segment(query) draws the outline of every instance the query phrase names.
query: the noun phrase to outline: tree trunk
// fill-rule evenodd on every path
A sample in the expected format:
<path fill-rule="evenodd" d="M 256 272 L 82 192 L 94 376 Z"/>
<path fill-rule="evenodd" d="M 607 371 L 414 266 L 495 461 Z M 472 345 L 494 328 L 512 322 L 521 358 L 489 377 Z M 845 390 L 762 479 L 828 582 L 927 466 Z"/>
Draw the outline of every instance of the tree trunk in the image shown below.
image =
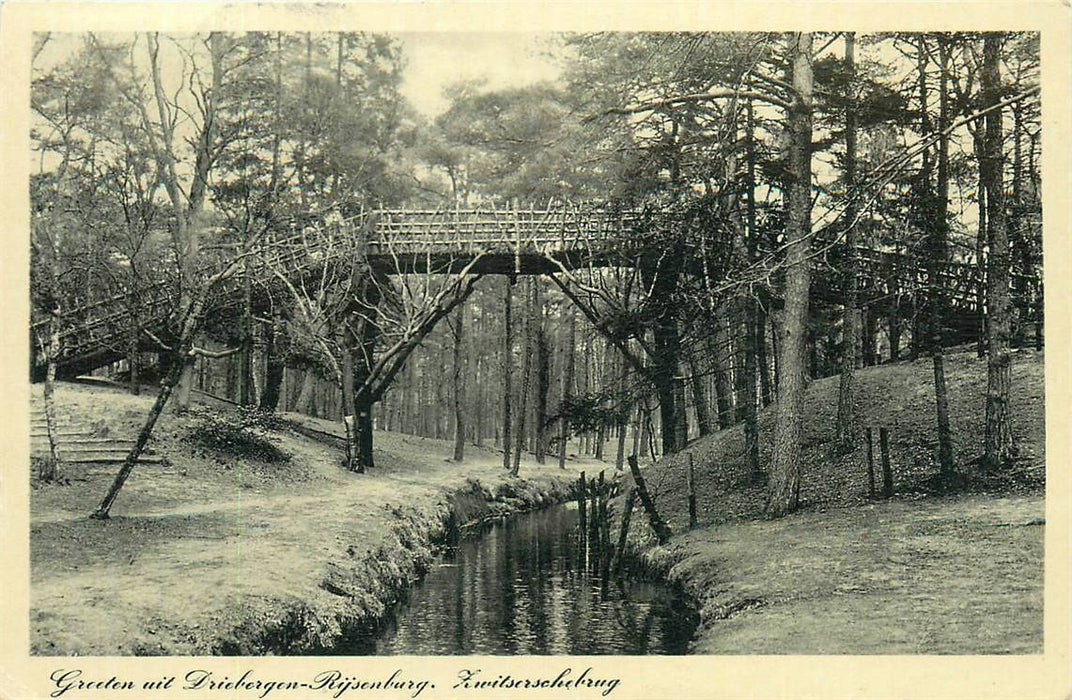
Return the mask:
<path fill-rule="evenodd" d="M 187 411 L 191 402 L 191 393 L 194 381 L 194 368 L 193 364 L 185 365 L 184 363 L 182 372 L 175 393 L 176 393 L 175 412 L 181 413 Z"/>
<path fill-rule="evenodd" d="M 767 350 L 767 323 L 768 315 L 766 309 L 766 303 L 762 295 L 757 301 L 755 325 L 756 343 L 756 357 L 759 374 L 762 406 L 767 407 L 773 400 L 773 394 Z"/>
<path fill-rule="evenodd" d="M 754 350 L 756 346 L 755 299 L 750 297 L 745 300 L 746 308 L 746 345 L 744 375 L 744 391 L 742 399 L 744 406 L 744 429 L 746 448 L 746 459 L 750 476 L 753 482 L 760 483 L 764 477 L 763 470 L 760 461 L 758 411 L 757 399 L 756 354 Z"/>
<path fill-rule="evenodd" d="M 139 433 L 135 443 L 131 450 L 127 455 L 117 475 L 104 498 L 90 517 L 94 519 L 107 519 L 111 508 L 120 491 L 148 442 L 155 424 L 168 400 L 183 374 L 185 367 L 192 364 L 192 357 L 182 361 L 176 360 L 172 365 L 168 375 L 162 383 L 160 391 Z"/>
<path fill-rule="evenodd" d="M 302 381 L 295 404 L 295 410 L 300 413 L 307 415 L 313 415 L 315 411 L 315 393 L 317 382 L 317 378 L 313 370 L 307 368 L 302 371 Z"/>
<path fill-rule="evenodd" d="M 987 276 L 988 358 L 988 376 L 985 419 L 985 443 L 984 464 L 989 470 L 1003 467 L 1015 453 L 1009 413 L 1009 398 L 1011 390 L 1010 321 L 1010 296 L 1009 292 L 1010 260 L 1003 186 L 1002 113 L 998 108 L 986 114 L 985 157 L 979 165 L 985 172 L 984 181 L 986 188 L 989 255 Z M 1004 36 L 1000 33 L 986 33 L 984 37 L 984 59 L 981 80 L 982 101 L 984 108 L 997 104 L 1001 101 L 1000 52 Z"/>
<path fill-rule="evenodd" d="M 142 427 L 134 444 L 104 498 L 90 517 L 96 519 L 108 519 L 110 509 L 147 444 L 157 421 L 171 395 L 180 382 L 182 377 L 192 369 L 196 357 L 194 353 L 194 338 L 202 317 L 207 290 L 203 290 L 201 294 L 195 297 L 182 321 L 180 329 L 175 358 L 171 363 L 167 374 L 161 383 L 161 389 Z"/>
<path fill-rule="evenodd" d="M 891 291 L 889 303 L 890 309 L 887 322 L 888 326 L 890 361 L 895 362 L 901 359 L 901 335 L 902 329 L 901 302 L 899 282 L 895 277 L 891 280 Z M 858 341 L 854 338 L 854 343 Z"/>
<path fill-rule="evenodd" d="M 512 442 L 511 437 L 512 385 L 512 354 L 513 348 L 512 325 L 512 286 L 515 281 L 511 278 L 507 278 L 504 293 L 504 329 L 503 352 L 503 412 L 502 431 L 503 465 L 504 469 L 511 471 L 511 450 Z"/>
<path fill-rule="evenodd" d="M 615 463 L 616 470 L 620 471 L 624 468 L 625 448 L 628 429 L 628 421 L 632 408 L 631 402 L 627 400 L 628 388 L 628 382 L 625 363 L 623 359 L 620 366 L 619 397 L 620 404 L 618 409 L 617 432 L 617 449 Z"/>
<path fill-rule="evenodd" d="M 581 396 L 589 396 L 591 391 L 592 338 L 591 333 L 585 333 L 583 337 L 583 343 L 581 351 L 582 365 L 581 364 L 582 374 L 579 383 L 579 392 Z M 580 453 L 586 455 L 590 454 L 591 443 L 590 436 L 590 431 L 585 430 L 579 435 L 580 445 Z"/>
<path fill-rule="evenodd" d="M 641 426 L 638 458 L 643 455 L 644 451 L 653 445 L 652 432 L 652 413 L 649 401 L 647 395 L 644 395 L 642 406 L 638 408 Z M 654 448 L 648 450 L 653 462 L 655 459 Z"/>
<path fill-rule="evenodd" d="M 474 442 L 476 446 L 483 447 L 484 431 L 484 403 L 485 399 L 484 384 L 484 376 L 483 353 L 478 353 L 477 356 L 475 374 L 476 399 L 474 409 L 475 418 L 474 433 Z"/>
<path fill-rule="evenodd" d="M 458 308 L 453 329 L 453 374 L 452 372 L 455 422 L 453 460 L 460 463 L 464 458 L 464 450 L 466 430 L 465 409 L 465 396 L 466 390 L 464 372 L 464 316 L 465 308 L 463 304 Z"/>
<path fill-rule="evenodd" d="M 690 373 L 690 381 L 696 413 L 696 419 L 699 435 L 702 437 L 711 433 L 710 419 L 703 385 L 703 381 L 698 371 L 694 357 L 690 353 L 688 356 L 688 365 Z"/>
<path fill-rule="evenodd" d="M 252 312 L 252 279 L 247 258 L 244 263 L 242 286 L 242 310 L 240 319 L 241 349 L 237 356 L 238 366 L 238 392 L 235 398 L 238 405 L 249 406 L 254 402 L 253 373 L 254 334 Z M 248 231 L 244 231 L 242 236 L 248 239 Z M 244 248 L 248 247 L 248 241 L 245 241 Z"/>
<path fill-rule="evenodd" d="M 1011 247 L 1014 252 L 1011 269 L 1019 268 L 1025 276 L 1030 275 L 1034 268 L 1025 232 L 1026 226 L 1024 219 L 1027 214 L 1027 209 L 1024 194 L 1022 173 L 1023 169 L 1022 142 L 1024 104 L 1018 103 L 1010 107 L 1013 118 L 1013 136 L 1012 201 L 1010 209 L 1013 214 L 1007 224 Z M 1018 297 L 1016 320 L 1011 340 L 1016 348 L 1025 346 L 1030 306 L 1030 286 L 1025 279 L 1024 287 Z M 1017 66 L 1014 87 L 1016 92 L 1021 91 L 1021 74 L 1022 66 Z"/>
<path fill-rule="evenodd" d="M 673 454 L 683 447 L 687 433 L 683 404 L 684 390 L 677 379 L 681 350 L 676 311 L 672 297 L 678 283 L 679 268 L 684 251 L 674 250 L 665 255 L 661 254 L 657 258 L 643 261 L 641 270 L 645 286 L 651 290 L 650 299 L 653 310 L 652 331 L 654 346 L 651 375 L 658 395 L 660 407 L 662 446 L 664 454 Z"/>
<path fill-rule="evenodd" d="M 362 471 L 358 455 L 360 450 L 354 393 L 354 373 L 353 352 L 350 346 L 347 331 L 339 331 L 340 359 L 340 374 L 339 381 L 342 397 L 342 421 L 344 425 L 346 438 L 345 465 L 348 471 L 359 473 Z"/>
<path fill-rule="evenodd" d="M 781 372 L 767 513 L 772 517 L 779 517 L 795 510 L 799 501 L 801 466 L 801 440 L 806 382 L 804 373 L 806 325 L 810 282 L 809 258 L 811 235 L 810 205 L 813 74 L 812 69 L 812 33 L 802 32 L 793 36 L 792 65 L 793 105 L 788 111 L 790 141 L 789 152 L 789 214 L 786 233 L 786 258 L 785 307 L 782 317 L 782 336 L 780 346 Z"/>
<path fill-rule="evenodd" d="M 550 357 L 548 349 L 543 317 L 543 309 L 540 299 L 539 279 L 534 280 L 535 288 L 537 322 L 536 336 L 537 391 L 535 413 L 535 459 L 538 464 L 544 464 L 548 447 L 547 418 L 548 397 L 550 386 Z"/>
<path fill-rule="evenodd" d="M 856 341 L 859 320 L 858 305 L 858 274 L 856 229 L 857 205 L 856 180 L 855 50 L 855 34 L 850 32 L 845 35 L 845 61 L 850 83 L 846 112 L 844 175 L 846 192 L 849 199 L 845 213 L 846 228 L 845 237 L 845 246 L 848 252 L 843 277 L 844 288 L 842 345 L 837 418 L 837 440 L 842 450 L 849 451 L 854 447 L 856 438 L 855 395 Z"/>
<path fill-rule="evenodd" d="M 249 405 L 260 408 L 260 398 L 264 390 L 261 379 L 264 373 L 264 367 L 266 351 L 265 346 L 265 329 L 261 323 L 254 323 L 253 334 L 249 365 L 250 371 L 249 377 L 250 387 Z"/>
<path fill-rule="evenodd" d="M 61 313 L 58 300 L 50 311 L 49 324 L 49 340 L 45 348 L 46 356 L 46 373 L 43 391 L 43 399 L 47 438 L 50 452 L 39 468 L 38 479 L 44 482 L 52 482 L 58 478 L 59 455 L 58 450 L 58 431 L 56 417 L 54 395 L 55 380 L 60 346 L 60 325 Z"/>
<path fill-rule="evenodd" d="M 204 118 L 196 136 L 192 176 L 187 193 L 183 193 L 176 165 L 178 161 L 174 154 L 175 122 L 169 117 L 174 107 L 168 103 L 159 66 L 159 40 L 153 33 L 147 36 L 146 45 L 149 52 L 150 76 L 158 114 L 162 144 L 150 136 L 150 144 L 175 218 L 175 240 L 180 266 L 180 307 L 188 315 L 195 306 L 203 308 L 204 300 L 194 291 L 200 282 L 197 269 L 200 245 L 200 218 L 209 184 L 209 173 L 213 162 L 212 151 L 217 147 L 216 121 L 215 116 L 223 78 L 222 60 L 227 49 L 221 34 L 211 33 L 208 40 L 211 69 L 211 87 L 201 107 Z M 181 370 L 176 389 L 176 411 L 183 412 L 189 408 L 194 378 L 194 363 L 182 361 L 179 365 Z M 149 134 L 156 132 L 149 122 L 147 112 L 143 109 L 143 125 Z M 190 333 L 195 332 L 201 320 L 199 312 Z M 192 334 L 189 340 L 191 347 L 194 339 Z"/>
<path fill-rule="evenodd" d="M 673 426 L 675 447 L 677 451 L 684 449 L 688 441 L 688 418 L 685 379 L 681 377 L 680 356 L 679 352 L 678 360 L 675 364 L 674 397 L 675 420 Z"/>
<path fill-rule="evenodd" d="M 369 378 L 373 361 L 378 331 L 378 327 L 367 320 L 362 320 L 359 326 L 360 353 L 351 373 L 354 389 L 353 394 L 355 423 L 356 457 L 358 466 L 357 473 L 363 473 L 368 469 L 374 468 L 373 435 L 373 408 L 377 400 L 382 399 L 382 391 L 376 395 L 372 388 L 366 384 Z M 368 296 L 365 300 L 374 304 L 379 300 Z M 364 293 L 368 294 L 368 287 Z"/>
<path fill-rule="evenodd" d="M 636 487 L 636 491 L 647 515 L 652 528 L 660 545 L 665 545 L 669 540 L 671 533 L 665 521 L 661 518 L 649 493 L 635 457 L 631 456 L 627 459 Z"/>
<path fill-rule="evenodd" d="M 720 313 L 713 320 L 714 325 L 710 349 L 712 362 L 714 366 L 717 415 L 719 428 L 724 430 L 733 425 L 733 408 L 729 377 L 725 367 L 725 353 L 726 341 L 723 327 L 724 319 Z"/>
<path fill-rule="evenodd" d="M 569 310 L 568 341 L 565 350 L 567 356 L 562 377 L 562 384 L 560 408 L 559 435 L 559 468 L 564 470 L 567 451 L 567 445 L 570 432 L 570 422 L 565 410 L 570 401 L 575 369 L 575 357 L 574 348 L 576 340 L 576 316 L 572 309 Z"/>
<path fill-rule="evenodd" d="M 735 422 L 744 422 L 748 415 L 748 397 L 755 399 L 756 393 L 756 353 L 751 343 L 753 336 L 749 328 L 753 323 L 753 313 L 751 313 L 751 297 L 745 297 L 735 304 L 736 316 L 740 322 L 733 325 L 736 335 L 733 345 L 733 398 L 734 418 Z M 748 385 L 749 377 L 753 385 L 749 390 Z M 748 366 L 749 360 L 751 364 L 750 372 Z"/>
<path fill-rule="evenodd" d="M 358 467 L 355 472 L 364 474 L 367 469 L 374 468 L 373 435 L 373 425 L 372 416 L 374 404 L 371 398 L 362 392 L 355 395 L 355 454 Z"/>
<path fill-rule="evenodd" d="M 267 334 L 266 347 L 266 377 L 264 386 L 259 399 L 259 405 L 262 410 L 274 411 L 278 408 L 282 392 L 285 368 L 285 358 L 282 346 L 282 319 L 277 313 Z"/>
<path fill-rule="evenodd" d="M 975 253 L 976 259 L 976 328 L 977 336 L 976 351 L 979 358 L 986 356 L 986 299 L 987 269 L 986 248 L 988 241 L 988 228 L 987 217 L 988 205 L 986 197 L 986 169 L 983 163 L 986 158 L 985 133 L 985 122 L 976 125 L 972 134 L 974 154 L 978 163 L 978 185 L 977 192 L 978 218 Z"/>
<path fill-rule="evenodd" d="M 135 396 L 140 395 L 140 367 L 139 354 L 141 329 L 139 320 L 135 278 L 131 280 L 131 290 L 128 297 L 129 307 L 129 321 L 130 325 L 129 332 L 127 358 L 129 374 L 128 378 L 130 393 Z"/>
<path fill-rule="evenodd" d="M 880 360 L 876 345 L 877 321 L 874 308 L 867 308 L 862 315 L 862 328 L 861 348 L 863 357 L 862 362 L 863 366 L 868 367 L 878 364 Z M 913 335 L 913 346 L 916 347 L 915 335 Z"/>
<path fill-rule="evenodd" d="M 521 456 L 525 442 L 525 433 L 528 395 L 531 373 L 531 364 L 535 331 L 535 317 L 536 311 L 535 284 L 534 278 L 530 277 L 527 282 L 530 289 L 530 296 L 525 313 L 521 385 L 518 403 L 516 434 L 512 474 L 516 476 L 519 472 Z"/>
<path fill-rule="evenodd" d="M 771 336 L 773 363 L 773 395 L 775 398 L 780 390 L 780 381 L 781 371 L 780 362 L 781 334 L 782 330 L 781 313 L 776 310 L 772 316 L 771 327 Z"/>
<path fill-rule="evenodd" d="M 771 401 L 770 380 L 766 349 L 766 317 L 764 291 L 760 287 L 750 301 L 748 308 L 748 321 L 749 346 L 751 354 L 750 369 L 754 386 L 757 372 L 760 385 L 760 399 L 765 408 Z M 757 259 L 761 234 L 758 230 L 755 192 L 756 182 L 755 126 L 753 103 L 750 99 L 747 103 L 746 118 L 746 170 L 747 174 L 746 193 L 746 211 L 749 259 L 753 262 Z M 757 400 L 754 387 L 752 393 L 752 403 L 756 404 Z M 753 412 L 753 419 L 758 421 L 758 407 Z M 758 453 L 758 438 L 756 447 Z"/>
<path fill-rule="evenodd" d="M 948 259 L 947 241 L 949 186 L 949 170 L 948 137 L 944 134 L 948 119 L 947 50 L 943 37 L 938 36 L 941 68 L 939 90 L 939 117 L 938 130 L 941 135 L 938 144 L 938 188 L 935 214 L 931 232 L 932 243 L 928 260 L 931 267 L 930 277 L 933 285 L 931 299 L 931 343 L 939 448 L 939 460 L 941 473 L 947 480 L 952 477 L 955 467 L 948 403 L 948 395 L 944 367 L 943 342 L 943 320 L 946 303 L 943 286 L 940 282 L 938 272 Z"/>

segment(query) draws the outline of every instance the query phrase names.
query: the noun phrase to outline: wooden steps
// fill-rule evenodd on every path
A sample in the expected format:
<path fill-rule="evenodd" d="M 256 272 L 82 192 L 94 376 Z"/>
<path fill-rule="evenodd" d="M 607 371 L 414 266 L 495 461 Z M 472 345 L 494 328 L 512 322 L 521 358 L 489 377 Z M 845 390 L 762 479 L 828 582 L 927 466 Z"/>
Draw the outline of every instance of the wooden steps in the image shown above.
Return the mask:
<path fill-rule="evenodd" d="M 117 442 L 105 445 L 83 445 L 61 441 L 58 447 L 60 459 L 65 462 L 72 463 L 120 463 L 124 461 L 132 446 L 133 441 Z M 31 443 L 31 456 L 44 456 L 48 450 L 47 442 L 43 441 L 39 444 Z M 144 451 L 139 457 L 139 463 L 162 463 L 162 457 Z"/>
<path fill-rule="evenodd" d="M 64 441 L 63 446 L 68 449 L 73 448 L 82 448 L 82 449 L 113 445 L 122 445 L 128 447 L 133 445 L 133 440 L 102 437 L 83 436 L 83 434 L 73 434 L 69 434 L 70 439 Z M 39 441 L 43 444 L 47 446 L 47 436 L 43 433 L 40 435 L 31 435 L 31 442 L 35 443 Z M 59 433 L 60 438 L 66 434 Z"/>
<path fill-rule="evenodd" d="M 58 417 L 57 435 L 60 460 L 68 463 L 113 464 L 122 463 L 133 446 L 135 441 L 131 439 L 112 436 L 101 436 L 95 431 L 79 426 L 64 424 L 64 420 Z M 46 420 L 42 408 L 31 407 L 30 448 L 31 456 L 45 456 L 49 449 Z M 147 449 L 139 458 L 139 463 L 160 463 L 164 460 Z"/>
<path fill-rule="evenodd" d="M 126 457 L 127 452 L 117 453 L 83 454 L 72 454 L 60 449 L 60 459 L 63 463 L 72 464 L 120 464 L 124 462 Z M 160 456 L 150 455 L 142 453 L 137 460 L 137 464 L 159 464 L 163 461 Z"/>
<path fill-rule="evenodd" d="M 89 441 L 66 440 L 60 439 L 58 447 L 61 460 L 71 463 L 85 463 L 94 462 L 117 463 L 123 462 L 134 444 L 132 440 L 96 439 Z M 39 439 L 31 439 L 31 456 L 42 456 L 47 453 L 48 449 L 47 439 L 43 437 Z M 139 458 L 139 463 L 159 463 L 163 461 L 161 457 L 146 450 Z"/>
<path fill-rule="evenodd" d="M 70 429 L 61 429 L 56 432 L 57 437 L 65 440 L 94 439 L 110 439 L 98 437 L 94 432 L 81 431 Z M 47 431 L 44 426 L 39 430 L 31 429 L 30 436 L 32 440 L 47 440 Z"/>

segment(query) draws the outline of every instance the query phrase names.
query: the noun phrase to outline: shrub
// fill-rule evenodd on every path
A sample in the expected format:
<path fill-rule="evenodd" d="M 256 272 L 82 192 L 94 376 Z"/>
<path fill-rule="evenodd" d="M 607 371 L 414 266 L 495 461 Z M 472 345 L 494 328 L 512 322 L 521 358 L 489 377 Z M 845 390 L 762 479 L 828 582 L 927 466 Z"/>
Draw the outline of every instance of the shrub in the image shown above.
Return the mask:
<path fill-rule="evenodd" d="M 190 431 L 190 437 L 195 444 L 205 448 L 240 457 L 261 460 L 267 462 L 286 462 L 292 457 L 272 443 L 267 433 L 279 419 L 259 411 L 239 410 L 235 416 L 212 413 L 205 416 L 200 423 Z"/>
<path fill-rule="evenodd" d="M 281 417 L 277 414 L 271 411 L 262 410 L 255 407 L 238 407 L 237 412 L 243 424 L 252 429 L 263 431 L 276 431 L 283 430 L 287 425 L 286 420 Z"/>
<path fill-rule="evenodd" d="M 47 457 L 35 455 L 30 458 L 30 469 L 31 483 L 34 488 L 46 484 L 57 484 L 68 485 L 70 482 L 64 477 L 58 473 L 61 462 L 53 465 L 49 468 Z"/>

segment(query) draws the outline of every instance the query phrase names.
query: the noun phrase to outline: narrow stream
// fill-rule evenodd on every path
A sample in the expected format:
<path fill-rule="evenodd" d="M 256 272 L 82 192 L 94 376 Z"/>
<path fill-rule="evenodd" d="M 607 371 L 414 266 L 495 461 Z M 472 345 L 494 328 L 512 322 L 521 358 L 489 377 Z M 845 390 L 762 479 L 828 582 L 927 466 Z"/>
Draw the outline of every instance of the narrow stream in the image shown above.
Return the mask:
<path fill-rule="evenodd" d="M 698 621 L 678 592 L 668 585 L 647 581 L 613 582 L 604 588 L 598 573 L 587 572 L 578 530 L 578 512 L 574 507 L 561 506 L 509 518 L 459 542 L 457 547 L 444 553 L 422 581 L 413 587 L 407 601 L 400 606 L 369 653 L 389 655 L 542 654 L 583 655 L 608 654 L 686 654 Z"/>

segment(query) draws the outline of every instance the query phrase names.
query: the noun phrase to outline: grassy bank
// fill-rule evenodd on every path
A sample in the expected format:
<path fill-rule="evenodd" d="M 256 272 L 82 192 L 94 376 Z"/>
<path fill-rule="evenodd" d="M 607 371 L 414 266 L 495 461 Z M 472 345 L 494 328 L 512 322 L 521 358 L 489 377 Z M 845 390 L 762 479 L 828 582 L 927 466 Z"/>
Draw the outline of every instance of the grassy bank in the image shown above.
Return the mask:
<path fill-rule="evenodd" d="M 933 496 L 927 486 L 936 473 L 933 392 L 929 359 L 860 370 L 856 406 L 862 427 L 889 428 L 896 495 L 889 501 L 869 501 L 864 443 L 851 455 L 832 452 L 838 377 L 813 382 L 807 396 L 801 512 L 777 521 L 763 520 L 765 486 L 750 482 L 743 459 L 744 437 L 740 426 L 694 442 L 687 450 L 648 468 L 648 477 L 659 506 L 677 534 L 667 547 L 653 547 L 646 524 L 634 522 L 633 533 L 649 563 L 685 586 L 700 606 L 704 624 L 694 646 L 696 653 L 853 653 L 912 654 L 1039 653 L 1042 647 L 1045 446 L 1042 354 L 1024 350 L 1014 358 L 1012 416 L 1021 458 L 999 478 L 978 479 L 968 491 L 955 496 Z M 985 362 L 961 351 L 947 358 L 951 414 L 958 465 L 968 473 L 982 450 Z M 699 527 L 689 533 L 685 471 L 691 456 L 697 475 Z M 774 406 L 764 411 L 760 429 L 768 446 Z"/>
<path fill-rule="evenodd" d="M 228 407 L 196 406 L 184 416 L 164 415 L 150 446 L 162 463 L 139 465 L 117 501 L 111 521 L 90 521 L 86 517 L 106 490 L 116 466 L 71 463 L 63 467 L 67 483 L 34 488 L 31 498 L 31 651 L 38 655 L 95 655 L 299 652 L 329 649 L 345 632 L 372 626 L 432 559 L 433 543 L 469 521 L 548 504 L 563 498 L 581 463 L 571 463 L 568 471 L 524 461 L 520 479 L 511 479 L 501 469 L 501 453 L 469 446 L 465 463 L 450 462 L 450 443 L 377 432 L 376 470 L 362 476 L 340 469 L 339 449 L 281 424 L 260 434 L 287 459 L 242 459 L 203 438 L 207 427 L 233 423 Z M 133 435 L 153 398 L 135 397 L 109 387 L 67 384 L 56 392 L 61 425 L 87 425 L 101 435 Z M 301 418 L 306 425 L 325 431 L 339 430 L 330 423 Z"/>

